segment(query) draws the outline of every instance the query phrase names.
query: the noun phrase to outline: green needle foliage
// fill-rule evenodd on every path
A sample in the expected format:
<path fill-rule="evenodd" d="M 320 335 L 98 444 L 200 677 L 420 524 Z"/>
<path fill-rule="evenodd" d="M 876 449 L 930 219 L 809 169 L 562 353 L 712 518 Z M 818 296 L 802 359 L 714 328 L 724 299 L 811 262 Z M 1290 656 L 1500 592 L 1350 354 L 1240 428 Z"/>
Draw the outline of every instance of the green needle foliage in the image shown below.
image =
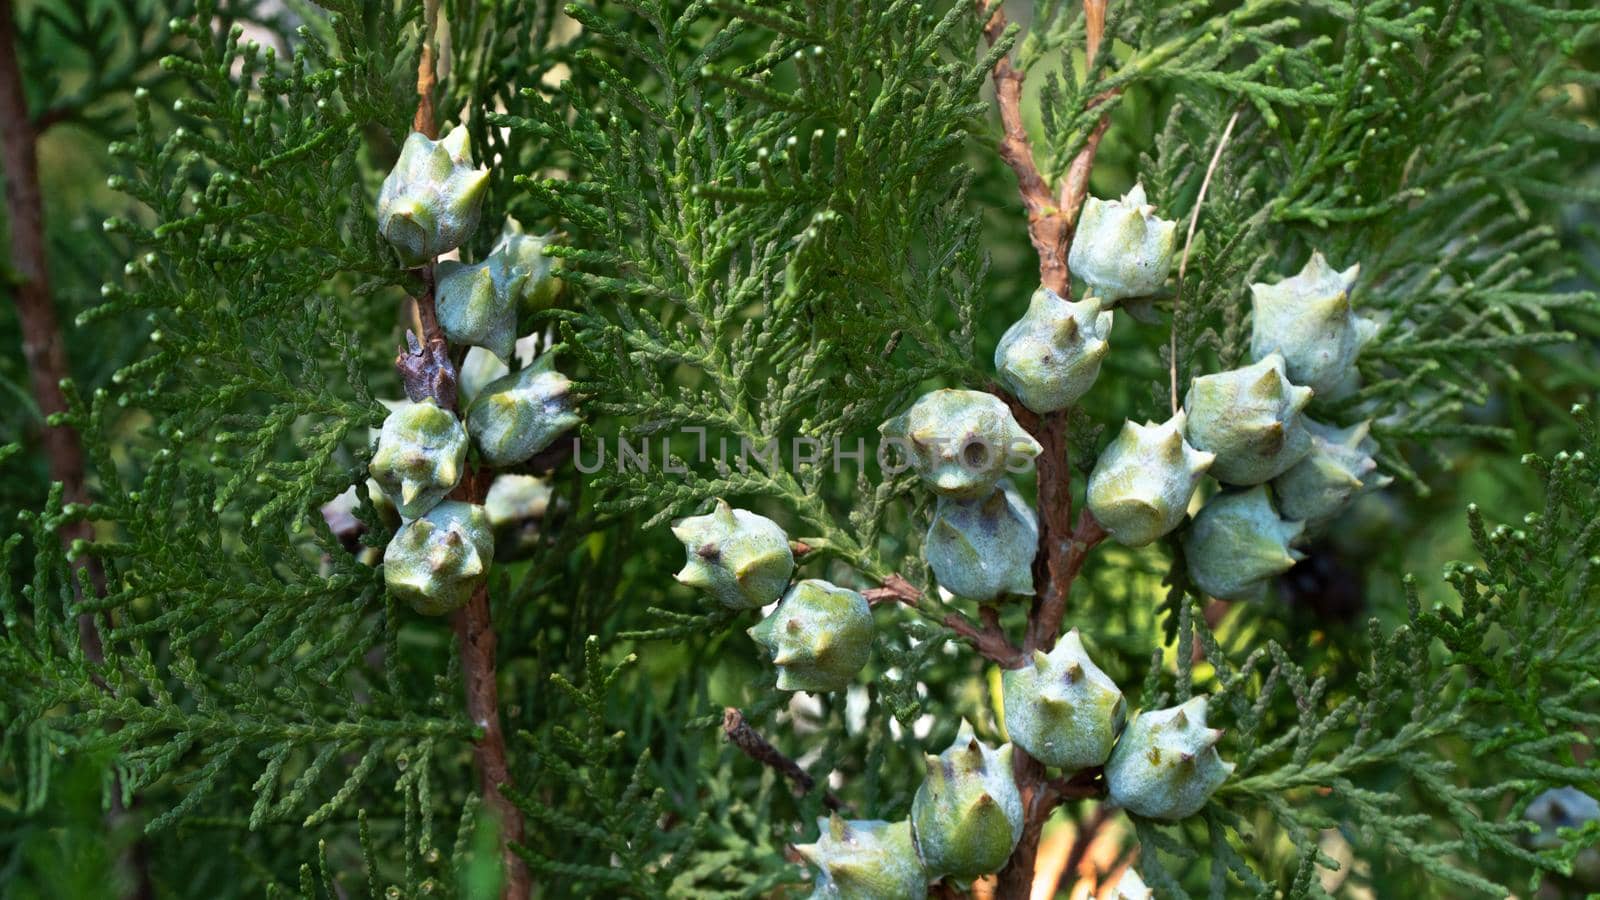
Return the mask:
<path fill-rule="evenodd" d="M 582 424 L 572 450 L 524 467 L 552 487 L 528 556 L 495 561 L 488 584 L 520 857 L 541 896 L 800 897 L 815 877 L 789 848 L 816 841 L 818 816 L 903 820 L 922 781 L 923 755 L 948 745 L 964 718 L 992 745 L 1005 741 L 997 665 L 972 646 L 977 606 L 939 592 L 920 549 L 934 506 L 915 476 L 878 456 L 878 426 L 932 388 L 996 389 L 991 352 L 1039 282 L 1038 260 L 995 108 L 992 72 L 1006 58 L 1023 80 L 1021 115 L 1040 174 L 1057 190 L 1098 140 L 1088 192 L 1107 199 L 1141 183 L 1160 216 L 1177 220 L 1182 269 L 1150 303 L 1120 309 L 1099 381 L 1066 420 L 1073 497 L 1122 421 L 1166 420 L 1192 378 L 1250 364 L 1251 284 L 1294 274 L 1315 249 L 1340 268 L 1361 264 L 1354 308 L 1380 325 L 1359 359 L 1360 390 L 1313 410 L 1336 425 L 1372 420 L 1378 466 L 1396 482 L 1346 511 L 1264 600 L 1223 606 L 1190 583 L 1176 533 L 1146 548 L 1094 547 L 1065 615 L 1136 710 L 1206 697 L 1233 773 L 1199 814 L 1171 823 L 1106 809 L 1098 787 L 1061 805 L 1048 829 L 1095 822 L 1161 897 L 1576 896 L 1595 890 L 1600 821 L 1537 842 L 1525 810 L 1552 787 L 1600 794 L 1592 743 L 1600 715 L 1600 440 L 1589 401 L 1599 384 L 1596 213 L 1600 199 L 1600 14 L 1580 0 L 1115 0 L 1100 21 L 1063 0 L 1007 4 L 1014 24 L 989 35 L 973 4 L 870 0 L 287 2 L 37 0 L 19 7 L 19 57 L 33 113 L 93 149 L 42 161 L 45 182 L 96 186 L 49 197 L 49 250 L 76 368 L 63 421 L 84 435 L 92 503 L 65 505 L 29 442 L 39 416 L 6 412 L 0 499 L 15 516 L 0 594 L 0 896 L 93 896 L 111 882 L 67 878 L 59 859 L 80 857 L 126 886 L 125 847 L 137 842 L 158 896 L 498 897 L 506 878 L 475 755 L 487 727 L 466 712 L 464 658 L 449 620 L 419 616 L 387 592 L 379 562 L 400 521 L 364 488 L 376 430 L 403 390 L 393 362 L 429 286 L 378 234 L 375 197 L 412 127 L 423 48 L 438 51 L 437 124 L 464 127 L 490 187 L 463 262 L 483 260 L 508 216 L 551 238 L 565 292 L 518 323 L 572 380 Z M 788 695 L 745 630 L 760 621 L 672 582 L 684 552 L 666 526 L 722 499 L 772 518 L 799 544 L 799 577 L 920 592 L 917 603 L 876 602 L 874 657 L 846 692 Z M 770 747 L 766 760 L 723 733 L 730 706 Z M 1033 610 L 1026 598 L 996 606 L 993 626 L 1017 636 Z M 0 381 L 22 396 L 30 369 L 6 359 Z M 58 540 L 76 522 L 92 522 L 94 540 Z"/>

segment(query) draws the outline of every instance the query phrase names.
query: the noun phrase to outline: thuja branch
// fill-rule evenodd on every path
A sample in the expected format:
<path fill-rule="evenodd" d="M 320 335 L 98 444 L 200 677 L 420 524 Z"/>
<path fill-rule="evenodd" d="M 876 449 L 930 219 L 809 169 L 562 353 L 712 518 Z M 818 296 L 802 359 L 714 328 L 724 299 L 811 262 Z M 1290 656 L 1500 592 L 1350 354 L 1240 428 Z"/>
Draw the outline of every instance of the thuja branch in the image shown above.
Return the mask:
<path fill-rule="evenodd" d="M 466 715 L 479 731 L 474 743 L 474 761 L 484 805 L 498 829 L 504 877 L 502 896 L 511 900 L 531 895 L 531 876 L 524 858 L 512 849 L 524 840 L 524 815 L 507 794 L 513 786 L 499 710 L 496 655 L 497 642 L 485 580 L 476 587 L 466 605 L 452 614 L 452 623 L 459 645 Z M 431 261 L 421 268 L 423 289 L 414 301 L 421 337 L 408 335 L 408 347 L 402 349 L 395 363 L 411 400 L 433 399 L 440 407 L 457 413 L 457 379 L 446 339 L 437 318 L 434 273 Z M 436 84 L 431 36 L 437 20 L 437 2 L 428 2 L 425 14 L 425 35 L 417 79 L 418 106 L 412 128 L 431 139 L 438 134 L 432 97 Z M 494 472 L 476 466 L 467 472 L 450 496 L 474 504 L 483 504 Z"/>
<path fill-rule="evenodd" d="M 1036 589 L 1023 642 L 1023 652 L 1052 649 L 1061 630 L 1070 589 L 1090 550 L 1106 536 L 1087 510 L 1072 524 L 1071 473 L 1066 434 L 1067 410 L 1038 416 L 1001 391 L 1019 422 L 1035 437 L 1042 449 L 1037 459 L 1039 542 L 1033 569 Z M 998 152 L 1017 176 L 1019 190 L 1028 213 L 1028 233 L 1038 254 L 1041 285 L 1066 299 L 1071 297 L 1068 255 L 1077 216 L 1087 196 L 1089 172 L 1109 119 L 1103 113 L 1055 193 L 1041 174 L 1021 115 L 1021 100 L 1024 75 L 1004 54 L 995 62 L 992 74 L 1003 132 Z M 1025 806 L 1023 834 L 999 878 L 997 897 L 1022 899 L 1031 893 L 1039 841 L 1045 821 L 1064 796 L 1061 789 L 1045 780 L 1045 767 L 1020 747 L 1014 751 L 1014 775 Z M 1104 0 L 1085 0 L 1086 67 L 1092 71 L 1103 35 L 1106 6 Z M 1010 35 L 1001 4 L 977 0 L 978 13 L 986 18 L 983 35 L 991 47 Z"/>
<path fill-rule="evenodd" d="M 70 377 L 70 369 L 49 282 L 36 144 L 39 133 L 29 117 L 16 48 L 16 29 L 11 0 L 0 0 L 0 121 L 7 123 L 1 135 L 6 183 L 7 215 L 11 237 L 11 264 L 16 274 L 14 298 L 34 399 L 44 420 L 41 437 L 51 479 L 63 485 L 64 504 L 86 504 L 84 452 L 77 432 L 69 423 L 49 421 L 69 410 L 61 383 Z M 84 654 L 98 666 L 104 661 L 100 634 L 92 614 L 77 618 Z M 75 521 L 59 530 L 63 544 L 94 538 L 89 522 Z M 97 594 L 105 594 L 105 577 L 94 557 L 83 557 L 75 566 L 88 568 Z"/>
<path fill-rule="evenodd" d="M 1028 214 L 1028 233 L 1039 258 L 1041 283 L 1064 298 L 1071 297 L 1068 255 L 1073 229 L 1087 193 L 1089 173 L 1100 142 L 1109 123 L 1109 114 L 1102 115 L 1073 161 L 1058 191 L 1054 191 L 1039 169 L 1020 108 L 1025 73 L 1014 65 L 1007 53 L 996 61 L 991 71 L 1003 133 L 998 152 L 1017 177 L 1018 188 Z M 974 0 L 979 15 L 986 17 L 983 33 L 989 47 L 1010 38 L 1016 28 L 1009 28 L 1000 0 Z M 1102 38 L 1106 9 L 1105 0 L 1085 0 L 1086 42 L 1086 67 L 1092 70 Z M 1100 97 L 1095 103 L 1103 103 L 1109 97 Z"/>
<path fill-rule="evenodd" d="M 1008 55 L 1002 55 L 994 64 L 992 74 L 1003 131 L 998 153 L 1016 175 L 1020 193 L 1027 211 L 1029 236 L 1038 255 L 1042 284 L 1064 297 L 1070 294 L 1070 286 L 1067 256 L 1070 240 L 1071 224 L 1037 165 L 1021 111 L 1021 101 L 1024 73 L 1013 65 Z M 979 15 L 987 17 L 983 32 L 990 47 L 1012 37 L 1015 29 L 1008 29 L 1002 1 L 974 0 Z"/>
<path fill-rule="evenodd" d="M 75 427 L 58 419 L 69 411 L 62 383 L 70 377 L 70 368 L 49 282 L 42 196 L 38 173 L 37 138 L 50 123 L 30 118 L 20 69 L 15 18 L 11 0 L 0 0 L 0 123 L 0 154 L 6 178 L 6 208 L 11 240 L 11 265 L 15 273 L 14 298 L 33 397 L 43 420 L 41 439 L 51 479 L 61 485 L 63 505 L 88 504 L 83 447 Z M 152 895 L 141 842 L 130 843 L 120 864 L 132 877 L 128 897 L 144 897 Z M 85 658 L 97 668 L 105 664 L 104 644 L 93 612 L 77 615 L 79 639 Z M 78 572 L 87 572 L 89 585 L 98 598 L 106 595 L 105 573 L 96 557 L 83 553 L 73 562 L 71 583 L 75 592 L 82 590 Z M 63 546 L 94 539 L 93 525 L 82 519 L 71 519 L 57 530 Z M 120 775 L 114 775 L 107 818 L 116 828 L 126 816 Z M 104 691 L 106 687 L 99 673 L 92 675 L 95 685 Z"/>

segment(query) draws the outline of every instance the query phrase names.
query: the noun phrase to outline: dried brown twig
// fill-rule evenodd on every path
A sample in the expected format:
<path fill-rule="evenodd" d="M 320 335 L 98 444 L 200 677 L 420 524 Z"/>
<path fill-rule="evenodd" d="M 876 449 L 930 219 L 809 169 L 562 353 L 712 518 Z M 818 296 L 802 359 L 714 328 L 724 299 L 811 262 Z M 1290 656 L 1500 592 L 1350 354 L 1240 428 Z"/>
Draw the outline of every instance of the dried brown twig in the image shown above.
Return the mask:
<path fill-rule="evenodd" d="M 748 757 L 776 771 L 791 781 L 802 795 L 810 791 L 816 786 L 816 780 L 797 763 L 772 746 L 770 742 L 750 725 L 741 710 L 728 706 L 724 711 L 723 728 L 726 737 Z M 830 791 L 825 790 L 821 801 L 829 810 L 838 811 L 843 808 L 840 800 Z"/>

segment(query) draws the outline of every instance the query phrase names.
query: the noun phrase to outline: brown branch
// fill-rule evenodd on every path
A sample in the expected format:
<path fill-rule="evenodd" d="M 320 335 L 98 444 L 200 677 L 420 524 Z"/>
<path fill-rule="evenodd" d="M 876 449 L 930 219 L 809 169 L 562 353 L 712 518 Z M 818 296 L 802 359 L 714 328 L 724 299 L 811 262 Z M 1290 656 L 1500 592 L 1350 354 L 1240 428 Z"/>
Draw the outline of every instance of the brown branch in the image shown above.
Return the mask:
<path fill-rule="evenodd" d="M 524 859 L 512 849 L 524 839 L 524 819 L 521 811 L 505 792 L 514 784 L 509 771 L 508 755 L 499 712 L 496 657 L 497 635 L 493 628 L 487 583 L 478 585 L 467 605 L 453 614 L 452 623 L 460 650 L 467 717 L 482 731 L 474 742 L 473 755 L 484 805 L 498 826 L 505 881 L 501 896 L 507 900 L 523 900 L 531 895 L 531 876 Z M 450 497 L 481 505 L 495 472 L 474 466 Z"/>
<path fill-rule="evenodd" d="M 496 654 L 497 644 L 486 583 L 477 587 L 467 605 L 453 614 L 452 623 L 459 645 L 467 716 L 481 731 L 474 743 L 474 764 L 484 805 L 498 828 L 504 879 L 501 896 L 507 900 L 521 900 L 532 895 L 531 875 L 524 859 L 512 848 L 524 840 L 524 816 L 505 791 L 513 785 L 499 709 Z M 449 348 L 436 317 L 432 264 L 421 267 L 424 289 L 414 302 L 421 336 L 408 333 L 408 347 L 403 348 L 395 361 L 410 400 L 434 399 L 442 408 L 457 410 L 457 374 L 449 356 Z M 434 68 L 433 34 L 437 18 L 437 0 L 426 3 L 424 38 L 417 79 L 418 106 L 412 128 L 434 139 L 438 135 L 432 96 L 437 83 Z M 450 497 L 481 505 L 495 473 L 474 466 Z"/>
<path fill-rule="evenodd" d="M 1043 450 L 1037 458 L 1039 541 L 1033 568 L 1036 590 L 1023 643 L 1023 652 L 1052 649 L 1060 632 L 1070 589 L 1091 549 L 1106 535 L 1086 510 L 1073 525 L 1066 411 L 1037 416 L 1001 391 L 995 391 L 1009 402 L 1019 422 L 1038 440 Z M 1085 200 L 1094 159 L 1109 122 L 1109 113 L 1103 113 L 1070 165 L 1056 195 L 1040 173 L 1020 112 L 1024 74 L 1004 55 L 994 65 L 992 73 L 1003 134 L 998 151 L 1017 176 L 1019 190 L 1028 214 L 1028 234 L 1038 254 L 1041 284 L 1070 300 L 1070 271 L 1067 259 L 1076 219 Z M 1024 802 L 1024 834 L 998 878 L 996 897 L 1021 899 L 1030 896 L 1042 827 L 1057 804 L 1079 786 L 1046 783 L 1043 765 L 1018 747 L 1014 755 L 1014 775 Z M 1086 42 L 1086 69 L 1092 72 L 1103 38 L 1107 0 L 1083 0 Z M 974 0 L 979 14 L 985 17 L 984 37 L 992 48 L 1007 30 L 1001 0 Z M 1097 97 L 1092 105 L 1107 103 L 1112 95 Z"/>
<path fill-rule="evenodd" d="M 1021 665 L 1022 658 L 1020 650 L 1009 640 L 999 622 L 997 609 L 989 605 L 980 606 L 981 625 L 974 623 L 960 611 L 951 611 L 941 620 L 943 625 L 955 632 L 982 656 L 1006 668 L 1015 668 Z M 900 603 L 920 610 L 923 592 L 897 573 L 891 573 L 884 578 L 880 587 L 868 589 L 862 592 L 872 606 L 884 603 Z M 937 613 L 925 612 L 930 618 Z"/>
<path fill-rule="evenodd" d="M 438 0 L 424 0 L 424 39 L 419 63 L 416 90 L 419 102 L 413 121 L 413 130 L 422 133 L 430 139 L 438 139 L 438 130 L 433 97 L 437 82 L 433 36 L 436 30 L 438 11 Z"/>
<path fill-rule="evenodd" d="M 816 785 L 816 780 L 797 763 L 778 750 L 748 723 L 741 710 L 728 706 L 724 711 L 723 728 L 726 737 L 747 756 L 759 763 L 773 769 L 794 783 L 799 794 L 809 793 Z M 838 811 L 842 809 L 841 801 L 830 791 L 824 790 L 822 801 L 829 810 Z"/>
<path fill-rule="evenodd" d="M 1075 224 L 1088 191 L 1088 178 L 1099 145 L 1109 124 L 1109 114 L 1102 116 L 1069 167 L 1058 192 L 1053 191 L 1039 169 L 1020 109 L 1025 73 L 1014 66 L 1007 54 L 997 60 L 991 72 L 1003 134 L 997 150 L 1016 175 L 1020 194 L 1028 215 L 1029 237 L 1039 257 L 1041 284 L 1069 300 L 1071 296 L 1068 254 Z M 1107 0 L 1083 0 L 1086 28 L 1086 68 L 1092 69 L 1102 40 Z M 973 0 L 978 14 L 986 18 L 983 35 L 991 48 L 1005 35 L 1007 23 L 1002 0 Z M 1110 100 L 1111 93 L 1095 98 L 1094 106 Z"/>
<path fill-rule="evenodd" d="M 966 640 L 979 654 L 1006 669 L 1018 668 L 1022 663 L 1022 653 L 1007 637 L 999 621 L 997 607 L 986 604 L 979 607 L 981 624 L 975 624 L 960 612 L 952 611 L 943 618 L 943 624 Z"/>
<path fill-rule="evenodd" d="M 1108 805 L 1100 804 L 1090 818 L 1080 826 L 1067 855 L 1063 870 L 1076 876 L 1088 852 L 1100 830 L 1111 817 L 1112 811 Z"/>
<path fill-rule="evenodd" d="M 884 578 L 880 587 L 867 589 L 861 593 L 873 605 L 888 602 L 899 602 L 912 607 L 917 607 L 923 597 L 922 591 L 911 584 L 902 576 L 897 573 L 891 573 Z"/>
<path fill-rule="evenodd" d="M 6 177 L 6 205 L 11 241 L 11 265 L 17 275 L 13 296 L 32 393 L 42 419 L 41 442 L 51 480 L 61 484 L 63 505 L 88 503 L 83 447 L 75 429 L 68 424 L 51 425 L 50 416 L 68 411 L 62 382 L 70 377 L 70 367 L 49 282 L 42 196 L 38 173 L 37 140 L 49 121 L 30 119 L 19 61 L 15 17 L 11 0 L 0 0 L 0 155 Z M 135 840 L 126 848 L 119 863 L 131 881 L 124 896 L 138 898 L 153 896 L 142 842 Z M 96 597 L 104 597 L 107 588 L 104 570 L 96 558 L 85 553 L 71 563 L 71 583 L 77 600 L 82 602 L 80 573 L 86 572 L 90 586 Z M 86 613 L 77 616 L 80 645 L 86 659 L 97 668 L 105 664 L 104 644 L 94 614 Z M 93 524 L 80 519 L 64 523 L 58 531 L 62 545 L 70 548 L 75 541 L 93 541 Z M 123 803 L 120 776 L 114 777 L 107 819 L 113 829 L 120 829 L 130 813 Z M 102 690 L 107 687 L 97 671 L 91 678 Z"/>
<path fill-rule="evenodd" d="M 1021 101 L 1024 73 L 1013 65 L 1007 54 L 994 63 L 992 74 L 1003 133 L 998 149 L 1001 157 L 1014 171 L 1028 217 L 1028 233 L 1038 255 L 1042 284 L 1064 297 L 1070 297 L 1070 280 L 1067 259 L 1071 236 L 1071 223 L 1037 166 L 1021 112 Z M 988 17 L 982 33 L 992 48 L 1005 34 L 1007 23 L 1001 0 L 974 0 L 978 15 Z"/>

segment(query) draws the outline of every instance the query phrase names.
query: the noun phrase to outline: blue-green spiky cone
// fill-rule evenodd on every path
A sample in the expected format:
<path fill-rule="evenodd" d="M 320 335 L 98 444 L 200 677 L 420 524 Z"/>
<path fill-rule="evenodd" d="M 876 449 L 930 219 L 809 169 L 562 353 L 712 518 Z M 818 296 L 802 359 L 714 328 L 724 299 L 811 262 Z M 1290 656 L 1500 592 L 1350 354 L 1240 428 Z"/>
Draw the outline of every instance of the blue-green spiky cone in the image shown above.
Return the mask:
<path fill-rule="evenodd" d="M 925 756 L 927 775 L 913 798 L 912 831 L 930 876 L 950 875 L 967 880 L 1002 869 L 1021 836 L 1023 824 L 1022 801 L 1012 773 L 1012 747 L 1008 744 L 994 750 L 976 739 L 969 724 L 963 721 L 955 741 L 940 756 Z"/>
<path fill-rule="evenodd" d="M 458 369 L 457 385 L 459 401 L 463 408 L 470 408 L 471 403 L 487 385 L 510 374 L 510 367 L 484 347 L 474 346 L 469 349 Z"/>
<path fill-rule="evenodd" d="M 1310 528 L 1320 528 L 1332 519 L 1360 493 L 1385 487 L 1393 480 L 1377 471 L 1377 465 L 1372 455 L 1378 449 L 1370 434 L 1370 420 L 1342 429 L 1306 419 L 1306 424 L 1312 435 L 1312 449 L 1305 459 L 1272 481 L 1273 493 L 1285 518 L 1305 521 Z"/>
<path fill-rule="evenodd" d="M 555 369 L 552 354 L 545 353 L 524 369 L 501 378 L 484 387 L 467 410 L 468 430 L 484 459 L 494 466 L 508 466 L 522 462 L 547 448 L 561 435 L 577 425 L 582 420 L 573 407 L 570 395 L 571 383 L 567 377 Z"/>
<path fill-rule="evenodd" d="M 464 126 L 458 126 L 438 142 L 414 131 L 404 143 L 398 161 L 381 186 L 377 207 L 378 229 L 408 266 L 419 266 L 460 246 L 478 225 L 482 202 L 488 186 L 489 170 L 472 168 L 468 132 Z"/>
<path fill-rule="evenodd" d="M 1009 466 L 1028 463 L 1042 451 L 1040 445 L 1019 425 L 1002 399 L 986 392 L 945 389 L 925 393 L 904 413 L 880 425 L 880 432 L 907 452 L 912 465 L 926 484 L 940 496 L 961 500 L 985 499 Z"/>
<path fill-rule="evenodd" d="M 1148 545 L 1182 524 L 1197 486 L 1214 461 L 1214 454 L 1194 448 L 1182 438 L 1187 415 L 1181 410 L 1160 426 L 1148 421 L 1143 427 L 1128 420 L 1115 440 L 1101 453 L 1088 483 L 1087 504 L 1098 523 L 1120 543 L 1132 547 Z"/>
<path fill-rule="evenodd" d="M 876 820 L 845 820 L 836 815 L 818 820 L 819 838 L 815 843 L 795 846 L 795 850 L 815 869 L 813 900 L 921 900 L 926 897 L 928 880 L 913 842 L 910 823 L 906 820 L 893 823 Z"/>
<path fill-rule="evenodd" d="M 1144 297 L 1158 292 L 1163 286 L 1174 261 L 1176 222 L 1157 218 L 1141 184 L 1136 186 L 1119 200 L 1101 200 L 1090 196 L 1085 202 L 1069 254 L 1069 269 L 1090 285 L 1091 292 L 1108 303 L 1127 298 Z"/>
<path fill-rule="evenodd" d="M 869 659 L 875 632 L 870 607 L 863 595 L 819 579 L 808 579 L 795 584 L 769 616 L 746 632 L 764 649 L 777 669 L 777 688 L 790 691 L 829 692 L 845 689 Z"/>
<path fill-rule="evenodd" d="M 1096 379 L 1109 346 L 1107 341 L 1113 322 L 1113 312 L 1101 309 L 1101 301 L 1094 297 L 1071 303 L 1043 286 L 1033 293 L 1027 313 L 1008 328 L 997 345 L 994 362 L 999 380 L 1028 409 L 1041 414 L 1068 408 L 1087 392 Z"/>
<path fill-rule="evenodd" d="M 1031 567 L 1038 538 L 1038 524 L 1033 509 L 1008 480 L 1002 480 L 985 500 L 965 501 L 940 497 L 923 548 L 924 557 L 942 587 L 956 595 L 981 602 L 1018 594 L 1032 595 L 1034 586 Z"/>
<path fill-rule="evenodd" d="M 1550 850 L 1562 846 L 1563 840 L 1559 834 L 1560 829 L 1567 828 L 1575 829 L 1583 827 L 1587 822 L 1600 820 L 1600 804 L 1595 798 L 1573 786 L 1569 785 L 1547 790 L 1535 797 L 1525 809 L 1524 818 L 1538 826 L 1539 832 L 1531 837 L 1529 843 L 1538 850 Z"/>
<path fill-rule="evenodd" d="M 512 264 L 505 254 L 492 254 L 480 263 L 466 264 L 447 260 L 438 264 L 436 299 L 438 321 L 447 338 L 453 343 L 471 345 L 487 349 L 503 362 L 510 364 L 517 337 L 518 297 L 529 276 L 526 270 Z"/>
<path fill-rule="evenodd" d="M 408 523 L 396 532 L 385 551 L 383 567 L 385 582 L 390 592 L 424 615 L 440 615 L 464 606 L 476 588 L 483 582 L 494 559 L 494 542 L 487 515 L 482 507 L 457 501 L 443 501 L 423 516 Z"/>
<path fill-rule="evenodd" d="M 783 593 L 795 568 L 794 557 L 784 530 L 769 518 L 741 509 L 734 509 L 721 499 L 710 514 L 686 518 L 673 525 L 673 533 L 685 546 L 688 561 L 676 577 L 679 582 L 706 592 L 720 603 L 732 609 L 757 609 L 777 600 Z"/>
<path fill-rule="evenodd" d="M 552 500 L 552 487 L 547 479 L 524 474 L 501 474 L 494 479 L 483 502 L 495 537 L 496 558 L 505 561 L 525 559 L 539 546 L 542 523 Z"/>
<path fill-rule="evenodd" d="M 1074 771 L 1104 764 L 1124 725 L 1126 704 L 1119 688 L 1088 656 L 1077 628 L 1063 636 L 1049 655 L 1036 650 L 1022 667 L 1002 672 L 1002 691 L 1006 729 L 1012 741 L 1044 764 Z"/>
<path fill-rule="evenodd" d="M 505 257 L 511 264 L 528 274 L 516 292 L 516 301 L 524 313 L 535 312 L 552 306 L 560 297 L 564 289 L 564 282 L 559 276 L 562 260 L 546 252 L 547 248 L 558 241 L 555 234 L 535 235 L 527 234 L 522 225 L 508 216 L 492 254 Z"/>
<path fill-rule="evenodd" d="M 1195 378 L 1184 401 L 1186 438 L 1193 447 L 1216 455 L 1209 474 L 1227 484 L 1244 486 L 1263 483 L 1290 469 L 1310 452 L 1311 441 L 1302 412 L 1313 396 L 1311 389 L 1290 383 L 1286 376 L 1282 356 L 1273 354 L 1250 366 Z"/>
<path fill-rule="evenodd" d="M 1260 596 L 1272 578 L 1287 571 L 1303 556 L 1290 545 L 1303 534 L 1304 522 L 1282 519 L 1272 504 L 1266 485 L 1260 485 L 1247 490 L 1223 492 L 1209 499 L 1182 537 L 1188 574 L 1199 588 L 1218 599 L 1243 601 Z"/>
<path fill-rule="evenodd" d="M 1138 713 L 1125 731 L 1106 766 L 1105 775 L 1110 801 L 1137 815 L 1154 819 L 1177 820 L 1196 814 L 1234 769 L 1234 765 L 1221 760 L 1216 748 L 1224 733 L 1206 726 L 1207 698 L 1198 696 L 1177 707 Z"/>
<path fill-rule="evenodd" d="M 453 490 L 462 475 L 468 443 L 467 433 L 455 416 L 429 400 L 397 405 L 383 423 L 368 472 L 405 518 L 413 519 L 423 515 Z"/>
<path fill-rule="evenodd" d="M 1349 295 L 1359 273 L 1359 264 L 1341 272 L 1330 267 L 1320 252 L 1314 252 L 1300 273 L 1275 284 L 1252 283 L 1253 317 L 1251 347 L 1252 357 L 1259 360 L 1275 352 L 1284 356 L 1287 377 L 1296 384 L 1305 385 L 1327 399 L 1344 395 L 1359 381 L 1353 367 L 1362 349 L 1374 336 L 1378 327 L 1373 320 L 1354 315 Z"/>

